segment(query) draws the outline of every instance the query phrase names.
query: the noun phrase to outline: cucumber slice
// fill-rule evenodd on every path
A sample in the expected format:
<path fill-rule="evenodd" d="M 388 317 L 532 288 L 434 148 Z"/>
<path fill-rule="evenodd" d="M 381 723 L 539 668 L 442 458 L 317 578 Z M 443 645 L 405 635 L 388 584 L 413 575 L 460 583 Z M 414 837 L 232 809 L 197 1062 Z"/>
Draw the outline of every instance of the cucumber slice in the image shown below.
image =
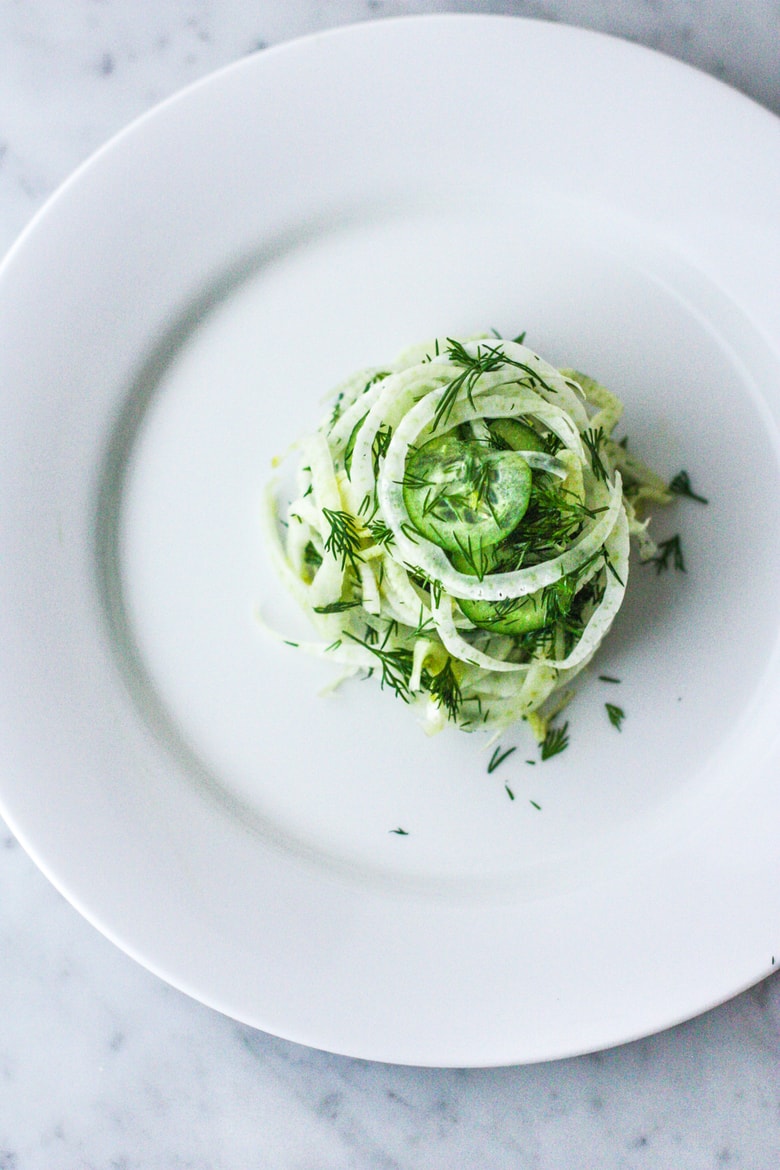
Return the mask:
<path fill-rule="evenodd" d="M 540 590 L 532 594 L 497 601 L 463 598 L 457 599 L 460 609 L 475 625 L 491 632 L 509 635 L 519 635 L 540 629 L 550 622 L 550 608 L 544 595 L 546 591 Z M 556 600 L 559 613 L 567 613 L 574 598 L 575 588 L 572 580 L 565 578 L 556 584 Z M 459 552 L 451 555 L 453 566 L 457 571 L 470 575 L 475 575 L 474 561 Z M 500 549 L 484 557 L 480 567 L 487 573 L 495 569 L 500 570 Z"/>
<path fill-rule="evenodd" d="M 452 432 L 430 440 L 407 458 L 403 487 L 404 504 L 415 531 L 450 553 L 466 549 L 488 548 L 505 539 L 519 524 L 527 509 L 532 485 L 532 471 L 518 452 L 496 450 L 479 441 L 462 439 Z"/>
<path fill-rule="evenodd" d="M 508 417 L 491 420 L 487 423 L 490 431 L 513 451 L 545 451 L 545 446 L 543 440 L 531 427 L 514 418 Z"/>

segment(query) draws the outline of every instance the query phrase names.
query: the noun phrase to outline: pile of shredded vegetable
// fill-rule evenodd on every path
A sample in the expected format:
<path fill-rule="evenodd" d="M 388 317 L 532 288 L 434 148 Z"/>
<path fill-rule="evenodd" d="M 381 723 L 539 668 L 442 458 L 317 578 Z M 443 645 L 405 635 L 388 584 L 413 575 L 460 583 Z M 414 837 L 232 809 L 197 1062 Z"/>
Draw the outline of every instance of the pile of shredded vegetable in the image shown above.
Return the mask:
<path fill-rule="evenodd" d="M 279 482 L 269 485 L 265 518 L 269 542 L 282 581 L 312 619 L 318 638 L 293 644 L 337 663 L 340 676 L 372 675 L 414 709 L 428 733 L 452 723 L 465 730 L 498 730 L 525 718 L 540 741 L 570 693 L 567 685 L 590 661 L 610 627 L 624 597 L 629 567 L 629 536 L 636 536 L 643 560 L 658 551 L 647 532 L 646 505 L 670 502 L 667 485 L 612 437 L 623 406 L 609 390 L 574 370 L 554 368 L 519 340 L 481 337 L 466 340 L 440 339 L 407 352 L 391 366 L 361 371 L 337 389 L 326 418 L 315 432 L 294 445 L 297 478 L 288 503 L 281 503 Z"/>

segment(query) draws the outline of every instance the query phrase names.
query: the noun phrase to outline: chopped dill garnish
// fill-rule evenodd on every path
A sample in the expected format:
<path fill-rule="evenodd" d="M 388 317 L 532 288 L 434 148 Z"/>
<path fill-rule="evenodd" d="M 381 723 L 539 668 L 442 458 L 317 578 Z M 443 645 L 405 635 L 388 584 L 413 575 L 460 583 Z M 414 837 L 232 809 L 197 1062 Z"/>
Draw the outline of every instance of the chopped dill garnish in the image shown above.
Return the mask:
<path fill-rule="evenodd" d="M 439 606 L 443 591 L 443 585 L 441 581 L 436 578 L 432 578 L 418 566 L 413 566 L 405 565 L 406 568 L 409 573 L 411 580 L 421 588 L 428 591 L 435 606 Z"/>
<path fill-rule="evenodd" d="M 490 775 L 502 762 L 516 750 L 516 747 L 511 747 L 502 752 L 499 744 L 495 750 L 488 765 L 487 770 Z"/>
<path fill-rule="evenodd" d="M 548 385 L 532 367 L 509 357 L 497 346 L 486 344 L 479 344 L 475 355 L 471 355 L 462 343 L 448 338 L 447 356 L 452 363 L 462 367 L 462 371 L 446 385 L 437 406 L 432 425 L 434 431 L 442 423 L 447 421 L 462 390 L 468 402 L 473 406 L 473 395 L 479 380 L 483 375 L 494 372 L 505 366 L 519 370 L 526 375 L 523 383 L 534 388 L 540 386 L 554 394 L 554 387 Z"/>
<path fill-rule="evenodd" d="M 368 513 L 372 503 L 372 493 L 366 492 L 362 499 L 358 509 L 358 515 L 362 517 Z M 375 502 L 373 512 L 371 513 L 372 517 L 375 514 L 377 506 Z"/>
<path fill-rule="evenodd" d="M 569 743 L 568 730 L 568 721 L 559 727 L 550 727 L 541 746 L 541 758 L 543 761 L 549 759 L 567 748 Z"/>
<path fill-rule="evenodd" d="M 401 836 L 409 835 L 408 831 L 400 827 L 393 829 L 389 830 L 390 833 Z"/>
<path fill-rule="evenodd" d="M 393 691 L 398 697 L 409 703 L 411 696 L 409 687 L 413 666 L 413 655 L 411 650 L 401 647 L 394 649 L 388 649 L 384 646 L 373 645 L 366 640 L 362 640 L 355 635 L 347 632 L 347 636 L 371 652 L 377 659 L 382 666 L 381 688 L 387 687 Z"/>
<path fill-rule="evenodd" d="M 622 681 L 615 677 L 603 674 L 598 676 L 599 680 L 605 682 L 614 684 L 618 684 Z"/>
<path fill-rule="evenodd" d="M 623 709 L 611 703 L 606 703 L 605 706 L 610 722 L 618 731 L 622 731 L 622 723 L 625 717 L 625 713 Z"/>
<path fill-rule="evenodd" d="M 675 570 L 686 572 L 680 537 L 679 534 L 659 543 L 657 555 L 649 559 L 646 563 L 655 564 L 657 575 L 669 569 L 671 560 Z"/>
<path fill-rule="evenodd" d="M 595 479 L 608 483 L 608 472 L 601 458 L 600 448 L 606 438 L 603 428 L 599 427 L 596 431 L 589 427 L 582 435 L 582 439 L 589 451 L 592 469 Z"/>
<path fill-rule="evenodd" d="M 451 719 L 455 720 L 462 705 L 462 694 L 453 667 L 452 659 L 449 655 L 444 665 L 438 673 L 432 675 L 425 671 L 423 682 L 427 684 L 427 689 L 438 705 L 443 708 Z"/>
<path fill-rule="evenodd" d="M 368 524 L 368 528 L 374 541 L 378 545 L 388 545 L 393 542 L 394 538 L 392 530 L 382 519 L 373 521 Z"/>
<path fill-rule="evenodd" d="M 405 522 L 400 525 L 400 529 L 411 543 L 419 544 L 419 534 L 415 528 L 408 522 Z"/>
<path fill-rule="evenodd" d="M 525 760 L 525 763 L 529 765 L 535 766 L 536 764 L 536 760 L 530 758 Z"/>
<path fill-rule="evenodd" d="M 515 800 L 515 795 L 511 788 L 505 783 L 505 789 L 510 799 L 513 801 Z"/>
<path fill-rule="evenodd" d="M 392 428 L 388 424 L 382 423 L 376 433 L 372 445 L 372 463 L 375 480 L 377 478 L 379 469 L 379 461 L 385 457 L 393 434 Z"/>
<path fill-rule="evenodd" d="M 606 509 L 589 509 L 570 490 L 551 484 L 547 476 L 535 478 L 526 512 L 521 523 L 501 550 L 501 570 L 511 571 L 557 556 L 568 544 L 579 536 L 588 520 L 593 520 Z"/>
<path fill-rule="evenodd" d="M 606 569 L 610 572 L 620 585 L 625 587 L 625 583 L 620 576 L 614 566 L 605 548 L 601 547 L 600 554 L 602 556 Z"/>
<path fill-rule="evenodd" d="M 530 799 L 529 802 L 536 810 L 541 811 L 542 806 L 532 799 Z"/>
<path fill-rule="evenodd" d="M 349 478 L 351 471 L 351 466 L 355 443 L 359 432 L 367 417 L 368 411 L 358 419 L 349 435 L 344 451 L 343 458 L 343 464 Z"/>
<path fill-rule="evenodd" d="M 358 530 L 356 519 L 348 512 L 330 509 L 324 506 L 322 512 L 330 527 L 330 534 L 325 544 L 325 551 L 330 552 L 337 559 L 341 558 L 341 567 L 344 569 L 348 560 L 353 569 L 357 570 L 357 562 L 362 560 L 359 551 L 361 543 L 361 536 Z"/>
<path fill-rule="evenodd" d="M 294 648 L 299 648 L 299 643 L 294 641 L 284 640 L 284 644 L 285 644 Z"/>
<path fill-rule="evenodd" d="M 351 601 L 339 601 L 330 603 L 320 606 L 313 606 L 314 612 L 321 614 L 331 614 L 344 612 L 349 609 L 357 607 L 362 604 L 358 599 Z"/>
<path fill-rule="evenodd" d="M 706 505 L 709 502 L 708 499 L 693 491 L 689 474 L 683 470 L 678 473 L 669 483 L 669 489 L 672 493 L 692 499 Z"/>

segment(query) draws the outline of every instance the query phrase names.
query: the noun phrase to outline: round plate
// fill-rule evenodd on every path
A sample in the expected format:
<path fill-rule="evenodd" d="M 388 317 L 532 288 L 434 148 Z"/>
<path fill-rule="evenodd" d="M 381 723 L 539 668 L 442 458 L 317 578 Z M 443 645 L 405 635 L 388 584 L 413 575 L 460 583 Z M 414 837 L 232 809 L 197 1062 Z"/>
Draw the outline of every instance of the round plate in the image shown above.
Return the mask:
<path fill-rule="evenodd" d="M 549 1059 L 614 1044 L 687 1018 L 763 977 L 780 954 L 778 743 L 778 408 L 780 404 L 780 128 L 774 117 L 706 76 L 643 49 L 569 27 L 497 17 L 442 16 L 367 23 L 282 46 L 240 62 L 169 101 L 119 135 L 64 186 L 13 249 L 1 270 L 0 795 L 9 825 L 53 882 L 98 929 L 164 979 L 235 1018 L 296 1041 L 360 1057 L 428 1065 L 485 1065 Z M 403 704 L 370 679 L 321 695 L 332 675 L 264 631 L 270 621 L 293 642 L 301 624 L 268 566 L 258 516 L 273 457 L 319 421 L 328 389 L 363 364 L 380 365 L 417 340 L 494 328 L 607 383 L 623 398 L 630 447 L 668 477 L 685 468 L 709 505 L 683 499 L 655 521 L 660 539 L 680 533 L 687 572 L 633 565 L 626 607 L 568 712 L 569 748 L 544 762 L 524 725 L 500 740 L 516 750 L 492 770 L 485 738 L 456 732 L 426 739 Z M 619 732 L 607 719 L 607 701 L 626 712 Z"/>

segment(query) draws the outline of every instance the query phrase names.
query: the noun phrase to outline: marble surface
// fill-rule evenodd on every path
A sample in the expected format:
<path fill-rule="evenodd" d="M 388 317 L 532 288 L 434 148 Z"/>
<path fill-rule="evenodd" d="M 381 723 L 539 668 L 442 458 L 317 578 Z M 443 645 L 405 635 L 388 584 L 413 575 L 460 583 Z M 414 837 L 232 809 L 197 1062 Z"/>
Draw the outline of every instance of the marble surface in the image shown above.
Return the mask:
<path fill-rule="evenodd" d="M 493 1070 L 428 1070 L 372 1064 L 309 1050 L 239 1026 L 164 985 L 104 940 L 47 883 L 7 830 L 0 829 L 0 1170 L 327 1170 L 473 1168 L 488 1170 L 769 1168 L 780 1164 L 780 975 L 687 1024 L 604 1053 L 543 1065 Z M 0 0 L 0 253 L 4 252 L 54 188 L 112 133 L 165 96 L 216 67 L 281 40 L 350 21 L 429 11 L 491 11 L 539 17 L 593 27 L 647 44 L 705 69 L 780 113 L 780 5 L 764 0 L 541 0 L 451 4 L 421 0 L 62 0 Z"/>

